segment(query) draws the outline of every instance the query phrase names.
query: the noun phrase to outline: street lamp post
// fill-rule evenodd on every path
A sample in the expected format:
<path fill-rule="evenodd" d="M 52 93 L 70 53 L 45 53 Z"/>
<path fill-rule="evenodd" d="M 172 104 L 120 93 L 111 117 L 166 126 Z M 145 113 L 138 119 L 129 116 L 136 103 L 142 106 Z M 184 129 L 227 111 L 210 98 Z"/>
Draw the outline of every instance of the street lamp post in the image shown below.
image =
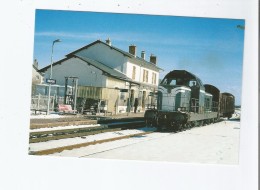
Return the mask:
<path fill-rule="evenodd" d="M 53 54 L 54 44 L 58 42 L 62 42 L 61 41 L 60 39 L 57 39 L 53 41 L 52 45 L 51 60 L 51 67 L 49 79 L 52 79 L 52 70 L 53 58 Z M 49 83 L 48 98 L 47 111 L 47 115 L 49 115 L 50 105 L 50 97 L 51 87 L 51 83 Z"/>
<path fill-rule="evenodd" d="M 245 26 L 243 25 L 237 25 L 237 29 L 238 28 L 242 30 L 245 30 Z"/>

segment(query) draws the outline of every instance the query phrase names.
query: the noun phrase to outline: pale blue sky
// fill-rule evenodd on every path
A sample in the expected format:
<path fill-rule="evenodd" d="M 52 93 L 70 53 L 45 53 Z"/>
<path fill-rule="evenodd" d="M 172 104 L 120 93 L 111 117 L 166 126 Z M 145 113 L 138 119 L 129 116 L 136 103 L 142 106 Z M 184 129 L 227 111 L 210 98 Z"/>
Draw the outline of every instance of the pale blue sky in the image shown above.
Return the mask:
<path fill-rule="evenodd" d="M 157 55 L 158 66 L 165 70 L 159 74 L 161 79 L 170 71 L 176 69 L 187 70 L 195 74 L 201 79 L 204 84 L 211 84 L 219 88 L 221 92 L 230 92 L 236 96 L 236 104 L 240 106 L 241 93 L 243 56 L 244 36 L 244 30 L 237 28 L 237 25 L 245 25 L 244 20 L 185 17 L 124 14 L 100 13 L 68 11 L 36 10 L 34 48 L 34 59 L 38 60 L 40 69 L 50 64 L 52 40 L 59 39 L 63 42 L 55 44 L 53 57 L 54 62 L 65 57 L 65 55 L 79 48 L 99 39 L 105 41 L 108 37 L 112 40 L 112 45 L 128 52 L 128 46 L 134 43 L 137 47 L 137 54 L 140 56 L 142 50 L 146 51 L 147 60 L 150 54 Z"/>

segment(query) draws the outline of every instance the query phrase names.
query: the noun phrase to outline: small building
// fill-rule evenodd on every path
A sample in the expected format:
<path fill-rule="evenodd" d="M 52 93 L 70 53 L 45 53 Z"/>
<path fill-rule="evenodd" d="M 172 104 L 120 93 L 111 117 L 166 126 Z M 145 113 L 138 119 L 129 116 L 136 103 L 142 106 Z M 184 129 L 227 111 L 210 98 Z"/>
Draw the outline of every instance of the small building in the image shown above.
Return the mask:
<path fill-rule="evenodd" d="M 34 94 L 36 87 L 36 85 L 44 83 L 43 82 L 43 76 L 39 71 L 38 66 L 38 62 L 35 58 L 34 61 L 34 62 L 32 66 L 32 94 Z"/>
<path fill-rule="evenodd" d="M 154 54 L 150 56 L 149 60 L 145 60 L 145 53 L 143 50 L 139 58 L 137 55 L 137 47 L 134 45 L 130 45 L 128 52 L 112 46 L 111 42 L 109 39 L 104 42 L 98 40 L 72 52 L 67 54 L 65 58 L 52 64 L 52 78 L 56 80 L 56 84 L 63 85 L 65 84 L 65 77 L 78 77 L 78 90 L 77 94 L 78 98 L 89 98 L 106 100 L 108 103 L 108 111 L 115 113 L 126 112 L 129 104 L 133 106 L 135 99 L 139 101 L 138 111 L 143 111 L 155 101 L 150 94 L 157 90 L 159 79 L 159 71 L 163 70 L 157 66 L 157 58 Z M 50 77 L 50 69 L 51 65 L 49 65 L 39 70 L 45 73 L 45 80 Z"/>
<path fill-rule="evenodd" d="M 35 58 L 33 65 L 32 66 L 32 84 L 41 84 L 43 81 L 43 76 L 39 71 L 38 66 L 38 62 Z"/>

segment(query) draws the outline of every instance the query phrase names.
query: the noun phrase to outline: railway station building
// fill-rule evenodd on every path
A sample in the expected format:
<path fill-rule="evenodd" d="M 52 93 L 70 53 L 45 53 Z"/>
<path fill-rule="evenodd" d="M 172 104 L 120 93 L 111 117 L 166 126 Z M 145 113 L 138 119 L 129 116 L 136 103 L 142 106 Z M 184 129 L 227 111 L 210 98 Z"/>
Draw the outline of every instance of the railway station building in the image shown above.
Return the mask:
<path fill-rule="evenodd" d="M 135 101 L 139 102 L 137 112 L 142 112 L 149 107 L 153 105 L 156 100 L 152 95 L 157 91 L 159 80 L 159 73 L 162 69 L 158 67 L 157 58 L 155 55 L 151 54 L 147 61 L 145 51 L 141 51 L 140 56 L 137 55 L 137 47 L 134 45 L 130 45 L 128 51 L 122 50 L 112 45 L 111 40 L 107 39 L 105 42 L 98 40 L 74 51 L 66 55 L 64 59 L 58 61 L 52 64 L 52 78 L 56 80 L 56 84 L 61 85 L 65 85 L 65 77 L 75 77 L 78 79 L 77 96 L 78 99 L 84 99 L 105 100 L 107 107 L 107 111 L 114 114 L 123 113 L 129 111 L 133 111 L 133 106 Z M 51 64 L 39 70 L 44 74 L 44 81 L 50 77 Z"/>

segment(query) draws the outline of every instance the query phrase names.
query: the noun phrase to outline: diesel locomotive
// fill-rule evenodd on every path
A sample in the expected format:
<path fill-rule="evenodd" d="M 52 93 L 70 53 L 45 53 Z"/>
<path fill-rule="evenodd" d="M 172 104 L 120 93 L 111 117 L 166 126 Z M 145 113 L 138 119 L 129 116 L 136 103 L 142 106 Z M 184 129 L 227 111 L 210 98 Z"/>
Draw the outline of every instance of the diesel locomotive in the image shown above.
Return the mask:
<path fill-rule="evenodd" d="M 202 125 L 216 122 L 222 117 L 226 117 L 230 118 L 234 112 L 235 108 L 235 97 L 229 93 L 220 93 L 220 90 L 215 86 L 208 84 L 204 85 L 198 77 L 191 73 L 185 70 L 173 70 L 166 75 L 159 85 L 157 94 L 157 104 L 156 109 L 150 109 L 146 110 L 144 117 L 147 124 L 155 126 L 160 130 L 165 129 L 172 131 L 176 131 Z"/>

